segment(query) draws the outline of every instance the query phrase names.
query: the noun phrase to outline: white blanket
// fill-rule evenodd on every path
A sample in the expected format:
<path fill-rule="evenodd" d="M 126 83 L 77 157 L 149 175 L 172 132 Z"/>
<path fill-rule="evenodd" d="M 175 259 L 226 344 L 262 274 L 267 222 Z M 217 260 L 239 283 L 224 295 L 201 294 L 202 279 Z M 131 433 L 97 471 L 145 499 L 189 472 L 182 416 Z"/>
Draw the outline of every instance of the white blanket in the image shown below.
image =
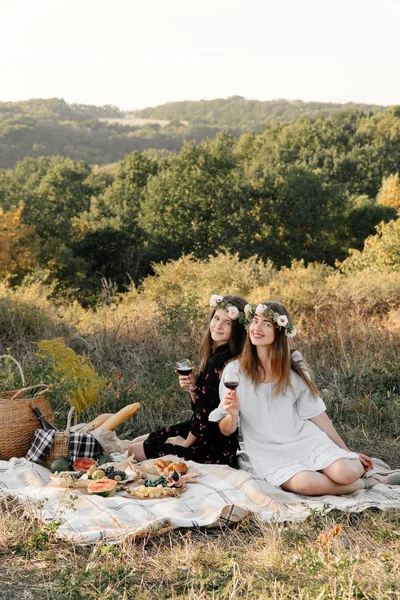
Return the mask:
<path fill-rule="evenodd" d="M 359 512 L 371 507 L 383 509 L 394 507 L 400 508 L 400 486 L 391 487 L 381 484 L 369 490 L 361 490 L 350 495 L 338 497 L 330 496 L 308 497 L 286 492 L 244 472 L 220 465 L 204 465 L 188 462 L 189 468 L 202 473 L 179 498 L 170 498 L 139 500 L 124 497 L 118 494 L 111 498 L 89 495 L 84 490 L 66 490 L 51 484 L 48 469 L 21 459 L 12 459 L 8 461 L 0 461 L 0 494 L 17 497 L 38 515 L 39 508 L 44 519 L 62 521 L 58 531 L 59 536 L 81 544 L 103 541 L 116 542 L 128 535 L 139 535 L 164 528 L 215 526 L 237 522 L 251 513 L 255 513 L 268 522 L 299 521 L 306 519 L 312 510 L 328 511 L 334 509 L 355 512 Z M 388 472 L 388 467 L 379 461 L 377 471 L 383 473 Z"/>

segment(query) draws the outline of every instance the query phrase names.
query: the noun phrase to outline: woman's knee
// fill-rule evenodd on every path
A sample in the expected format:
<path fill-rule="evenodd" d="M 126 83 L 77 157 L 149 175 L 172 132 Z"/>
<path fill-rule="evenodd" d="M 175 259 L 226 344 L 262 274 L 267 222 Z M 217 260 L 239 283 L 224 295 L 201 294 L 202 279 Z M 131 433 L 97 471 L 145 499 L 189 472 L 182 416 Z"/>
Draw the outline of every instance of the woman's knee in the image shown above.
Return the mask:
<path fill-rule="evenodd" d="M 128 449 L 128 456 L 132 456 L 133 455 L 137 462 L 140 462 L 147 459 L 146 455 L 145 455 L 143 442 L 138 441 L 140 442 L 135 442 L 131 444 Z"/>
<path fill-rule="evenodd" d="M 339 459 L 321 471 L 325 474 L 333 481 L 339 484 L 346 485 L 353 483 L 363 475 L 364 471 L 362 463 L 356 459 Z"/>
<path fill-rule="evenodd" d="M 140 442 L 144 442 L 149 436 L 151 434 L 144 434 L 132 440 L 132 444 Z"/>
<path fill-rule="evenodd" d="M 292 478 L 281 485 L 282 489 L 304 495 L 308 495 L 313 487 L 312 481 L 311 483 L 310 479 L 310 473 L 306 471 L 302 471 L 293 476 Z"/>

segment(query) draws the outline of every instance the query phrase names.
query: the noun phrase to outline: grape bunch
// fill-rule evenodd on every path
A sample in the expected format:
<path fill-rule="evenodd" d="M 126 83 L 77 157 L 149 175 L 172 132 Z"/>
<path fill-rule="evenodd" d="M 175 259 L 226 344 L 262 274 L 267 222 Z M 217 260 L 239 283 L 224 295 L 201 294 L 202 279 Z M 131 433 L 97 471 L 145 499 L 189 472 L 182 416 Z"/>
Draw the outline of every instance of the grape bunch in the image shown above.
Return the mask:
<path fill-rule="evenodd" d="M 114 466 L 110 466 L 103 469 L 107 478 L 112 480 L 121 481 L 125 480 L 127 476 L 126 472 L 121 470 L 115 470 Z"/>
<path fill-rule="evenodd" d="M 77 472 L 72 475 L 73 479 L 76 479 L 77 480 L 81 478 L 86 472 L 87 471 L 80 471 L 78 472 Z"/>
<path fill-rule="evenodd" d="M 167 481 L 165 477 L 161 476 L 158 478 L 153 480 L 149 480 L 147 479 L 143 481 L 143 485 L 146 487 L 158 487 L 160 484 L 163 488 L 167 486 Z"/>

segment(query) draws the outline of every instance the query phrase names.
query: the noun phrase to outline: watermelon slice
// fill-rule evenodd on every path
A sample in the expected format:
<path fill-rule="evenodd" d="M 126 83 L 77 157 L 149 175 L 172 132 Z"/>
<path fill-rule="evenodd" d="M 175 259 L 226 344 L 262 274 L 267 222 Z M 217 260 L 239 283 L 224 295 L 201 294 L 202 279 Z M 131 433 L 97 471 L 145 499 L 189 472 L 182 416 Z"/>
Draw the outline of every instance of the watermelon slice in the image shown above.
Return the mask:
<path fill-rule="evenodd" d="M 103 497 L 110 497 L 114 495 L 116 491 L 117 487 L 117 482 L 110 480 L 106 478 L 102 478 L 104 479 L 91 481 L 87 488 L 89 494 L 95 494 L 99 495 Z"/>
<path fill-rule="evenodd" d="M 93 459 L 87 458 L 80 458 L 74 461 L 74 470 L 79 471 L 88 471 L 89 468 L 93 466 L 97 466 L 97 462 Z"/>

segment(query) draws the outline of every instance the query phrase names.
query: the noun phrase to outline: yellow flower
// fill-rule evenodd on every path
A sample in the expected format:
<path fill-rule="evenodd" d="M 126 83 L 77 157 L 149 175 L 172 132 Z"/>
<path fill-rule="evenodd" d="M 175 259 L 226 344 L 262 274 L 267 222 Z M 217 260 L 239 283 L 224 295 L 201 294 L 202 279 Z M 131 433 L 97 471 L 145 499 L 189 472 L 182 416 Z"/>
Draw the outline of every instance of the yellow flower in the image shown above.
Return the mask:
<path fill-rule="evenodd" d="M 88 357 L 76 354 L 72 349 L 67 347 L 63 338 L 56 338 L 52 340 L 41 340 L 38 344 L 40 352 L 36 355 L 45 361 L 49 361 L 53 371 L 51 375 L 52 380 L 50 387 L 62 392 L 70 404 L 76 408 L 78 412 L 99 400 L 99 392 L 107 386 L 106 380 L 95 372 L 93 365 Z"/>

